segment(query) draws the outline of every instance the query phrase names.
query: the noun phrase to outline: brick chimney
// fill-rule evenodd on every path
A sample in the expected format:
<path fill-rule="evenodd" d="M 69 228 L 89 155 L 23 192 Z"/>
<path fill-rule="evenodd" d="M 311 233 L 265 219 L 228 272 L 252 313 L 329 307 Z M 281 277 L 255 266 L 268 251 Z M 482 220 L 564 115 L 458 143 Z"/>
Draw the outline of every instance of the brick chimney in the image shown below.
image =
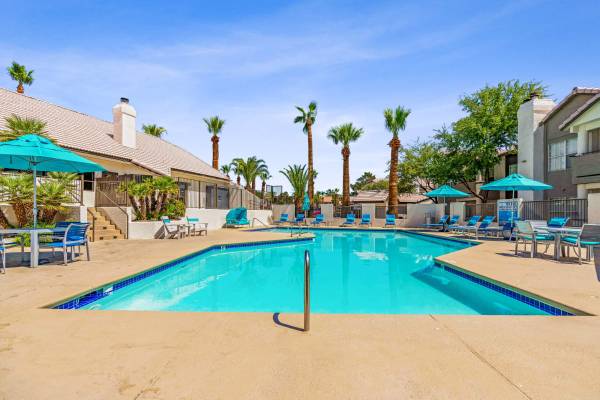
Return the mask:
<path fill-rule="evenodd" d="M 113 138 L 122 145 L 132 148 L 136 148 L 136 111 L 129 103 L 129 99 L 122 97 L 119 103 L 112 107 L 113 117 Z"/>

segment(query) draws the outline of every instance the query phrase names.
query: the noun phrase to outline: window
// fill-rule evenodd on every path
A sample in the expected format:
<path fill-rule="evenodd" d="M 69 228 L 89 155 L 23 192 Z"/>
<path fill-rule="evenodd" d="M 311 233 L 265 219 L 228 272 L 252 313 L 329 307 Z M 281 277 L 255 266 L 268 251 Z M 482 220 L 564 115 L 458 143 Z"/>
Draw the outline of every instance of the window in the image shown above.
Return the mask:
<path fill-rule="evenodd" d="M 558 171 L 570 168 L 571 164 L 571 156 L 577 154 L 577 140 L 576 136 L 571 138 L 550 143 L 548 150 L 548 171 Z"/>
<path fill-rule="evenodd" d="M 94 173 L 92 172 L 90 173 L 84 173 L 83 176 L 83 190 L 88 191 L 93 191 L 94 189 Z"/>
<path fill-rule="evenodd" d="M 212 185 L 208 184 L 206 186 L 206 208 L 208 209 L 212 209 L 217 208 L 216 199 L 216 185 Z"/>
<path fill-rule="evenodd" d="M 229 209 L 229 189 L 225 187 L 219 187 L 217 191 L 217 208 L 222 209 Z"/>
<path fill-rule="evenodd" d="M 588 147 L 587 151 L 590 152 L 600 152 L 600 128 L 588 132 Z"/>

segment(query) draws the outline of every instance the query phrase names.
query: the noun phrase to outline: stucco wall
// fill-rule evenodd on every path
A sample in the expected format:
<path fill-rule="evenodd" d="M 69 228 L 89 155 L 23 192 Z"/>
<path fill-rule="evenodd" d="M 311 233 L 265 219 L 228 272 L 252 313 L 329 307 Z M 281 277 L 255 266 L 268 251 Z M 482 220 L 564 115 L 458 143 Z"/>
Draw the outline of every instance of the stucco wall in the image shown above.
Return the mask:
<path fill-rule="evenodd" d="M 600 224 L 600 191 L 593 192 L 588 192 L 588 223 Z"/>
<path fill-rule="evenodd" d="M 407 216 L 404 223 L 404 226 L 409 227 L 417 227 L 424 223 L 428 214 L 432 215 L 432 222 L 436 222 L 444 213 L 444 204 L 409 204 L 407 207 Z"/>
<path fill-rule="evenodd" d="M 280 219 L 281 214 L 287 213 L 288 215 L 289 220 L 291 220 L 296 217 L 295 216 L 295 206 L 292 204 L 273 204 L 272 207 L 273 211 L 272 212 L 272 218 L 276 221 Z"/>

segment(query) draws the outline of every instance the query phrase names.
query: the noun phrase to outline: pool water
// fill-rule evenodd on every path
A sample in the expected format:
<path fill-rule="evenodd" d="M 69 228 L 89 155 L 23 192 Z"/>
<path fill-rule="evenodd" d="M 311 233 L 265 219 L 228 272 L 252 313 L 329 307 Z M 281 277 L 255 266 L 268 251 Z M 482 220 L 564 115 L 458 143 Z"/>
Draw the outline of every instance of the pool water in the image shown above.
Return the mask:
<path fill-rule="evenodd" d="M 309 249 L 311 256 L 311 311 L 317 313 L 442 314 L 546 314 L 538 309 L 434 266 L 433 257 L 462 249 L 470 244 L 398 232 L 314 230 L 315 240 L 210 251 L 125 287 L 81 308 L 87 309 L 246 312 L 301 312 L 303 308 L 303 253 Z"/>

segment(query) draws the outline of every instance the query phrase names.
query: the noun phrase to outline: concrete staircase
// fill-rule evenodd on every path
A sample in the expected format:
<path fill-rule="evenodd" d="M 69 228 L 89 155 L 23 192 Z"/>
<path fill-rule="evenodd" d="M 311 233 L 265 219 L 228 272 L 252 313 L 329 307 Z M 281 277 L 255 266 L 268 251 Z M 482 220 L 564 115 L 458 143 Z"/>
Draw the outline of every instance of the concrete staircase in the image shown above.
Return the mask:
<path fill-rule="evenodd" d="M 90 207 L 88 210 L 88 221 L 91 225 L 93 223 L 93 219 L 95 216 L 95 227 L 90 227 L 89 234 L 90 239 L 93 237 L 95 241 L 106 240 L 124 239 L 124 233 L 111 221 L 109 217 L 96 208 Z"/>

